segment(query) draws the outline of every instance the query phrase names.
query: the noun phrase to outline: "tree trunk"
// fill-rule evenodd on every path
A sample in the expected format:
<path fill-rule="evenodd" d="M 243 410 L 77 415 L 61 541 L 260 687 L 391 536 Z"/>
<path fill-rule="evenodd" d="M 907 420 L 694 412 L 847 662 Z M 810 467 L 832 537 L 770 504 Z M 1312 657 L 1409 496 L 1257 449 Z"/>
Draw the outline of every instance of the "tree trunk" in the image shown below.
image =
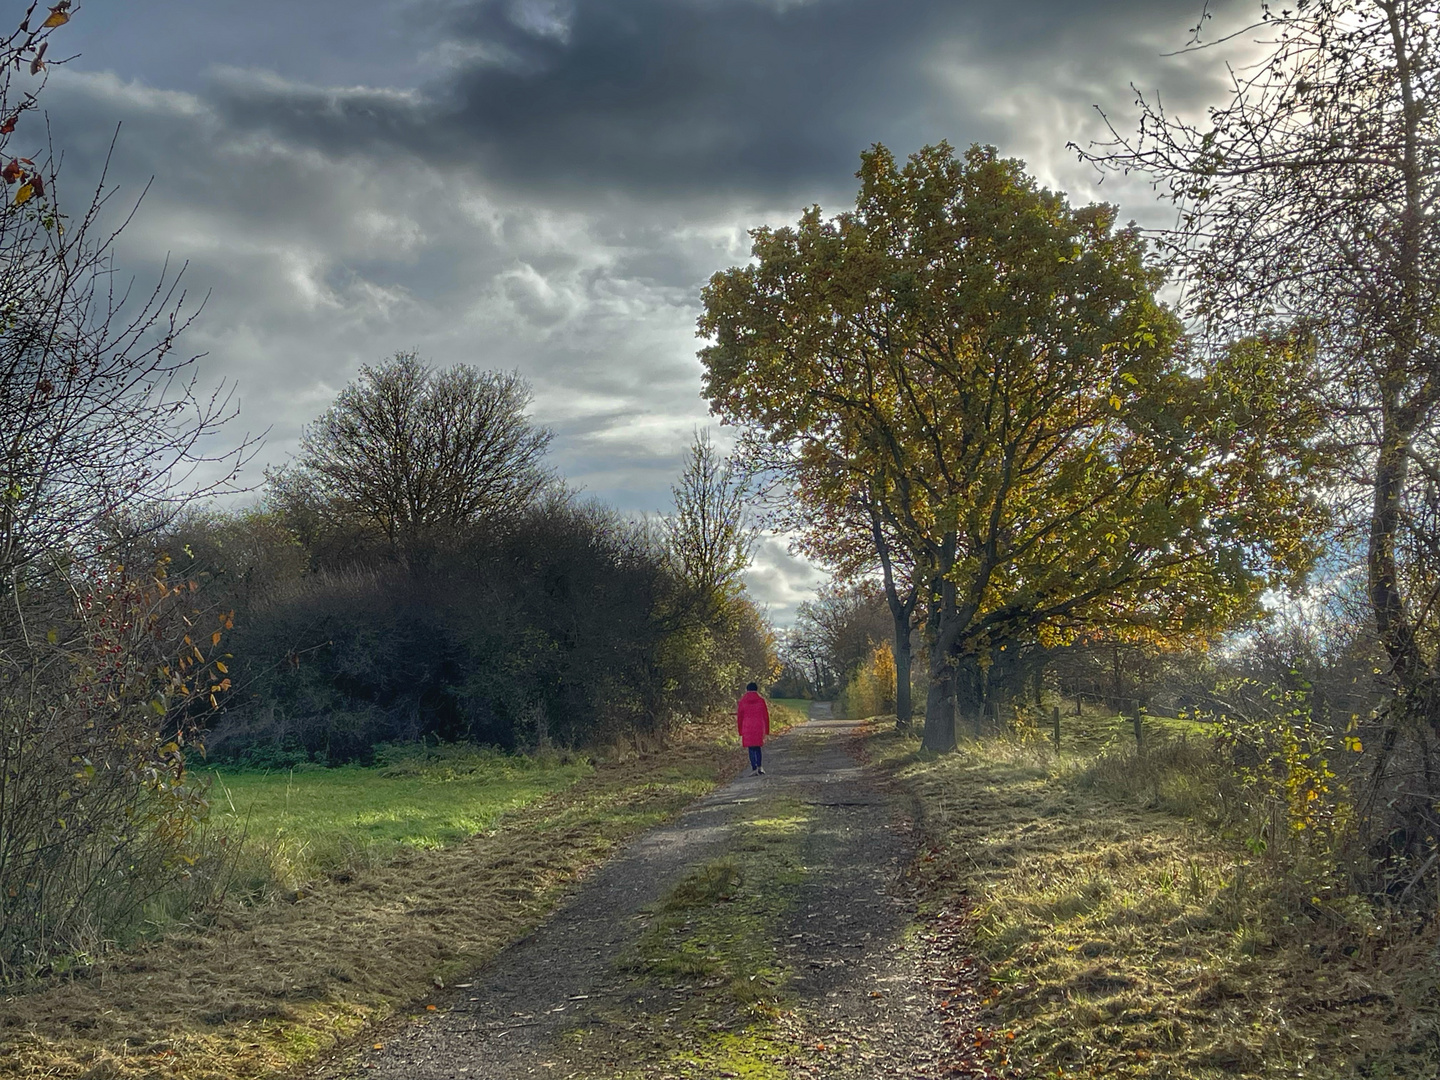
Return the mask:
<path fill-rule="evenodd" d="M 955 700 L 954 687 L 956 668 L 948 662 L 948 658 L 942 655 L 937 663 L 932 658 L 922 742 L 923 749 L 944 753 L 952 752 L 956 746 L 955 723 Z"/>
<path fill-rule="evenodd" d="M 896 620 L 894 657 L 896 674 L 895 703 L 897 722 L 898 727 L 906 728 L 910 726 L 913 713 L 911 680 L 912 660 L 909 626 L 909 618 L 907 614 L 902 625 L 900 621 Z"/>
<path fill-rule="evenodd" d="M 1387 402 L 1382 424 L 1381 443 L 1377 457 L 1367 557 L 1370 599 L 1379 639 L 1391 663 L 1393 680 L 1402 694 L 1413 690 L 1419 662 L 1415 640 L 1398 584 L 1395 549 L 1400 523 L 1400 503 L 1406 477 L 1409 434 L 1394 418 L 1395 409 Z"/>
<path fill-rule="evenodd" d="M 902 599 L 896 584 L 890 546 L 885 536 L 880 517 L 872 501 L 871 508 L 872 535 L 881 565 L 884 590 L 894 625 L 894 642 L 893 653 L 896 670 L 896 687 L 895 696 L 897 727 L 909 728 L 913 713 L 910 677 L 912 662 L 911 643 L 911 620 L 919 594 L 919 584 L 912 572 L 908 594 Z"/>
<path fill-rule="evenodd" d="M 954 707 L 957 673 L 954 660 L 961 630 L 969 618 L 962 619 L 957 607 L 955 586 L 947 577 L 953 565 L 956 539 L 954 532 L 948 532 L 940 546 L 940 556 L 932 566 L 929 581 L 929 601 L 927 605 L 927 643 L 929 655 L 929 679 L 922 746 L 926 749 L 941 752 L 952 752 L 956 746 Z"/>

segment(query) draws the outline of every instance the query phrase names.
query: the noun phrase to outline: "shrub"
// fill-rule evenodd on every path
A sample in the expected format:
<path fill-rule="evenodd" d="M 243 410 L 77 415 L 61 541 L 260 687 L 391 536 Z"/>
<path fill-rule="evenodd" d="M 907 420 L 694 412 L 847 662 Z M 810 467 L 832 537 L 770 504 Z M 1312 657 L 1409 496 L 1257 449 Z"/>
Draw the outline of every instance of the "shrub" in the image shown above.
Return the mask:
<path fill-rule="evenodd" d="M 852 672 L 840 694 L 837 703 L 843 715 L 860 718 L 893 713 L 895 708 L 896 684 L 896 670 L 893 651 L 889 642 L 881 642 L 871 648 L 869 654 Z"/>
<path fill-rule="evenodd" d="M 0 672 L 0 978 L 9 979 L 45 968 L 58 959 L 94 954 L 110 940 L 133 932 L 148 906 L 183 884 L 181 907 L 203 900 L 214 884 L 215 865 L 201 858 L 200 830 L 207 808 L 207 789 L 186 770 L 184 748 L 196 714 L 229 685 L 223 660 L 207 659 L 200 649 L 218 643 L 219 629 L 200 640 L 189 590 L 171 588 L 162 565 L 142 578 L 120 568 L 69 577 L 69 596 L 43 586 L 27 591 L 16 611 L 25 616 L 19 647 L 7 648 Z"/>

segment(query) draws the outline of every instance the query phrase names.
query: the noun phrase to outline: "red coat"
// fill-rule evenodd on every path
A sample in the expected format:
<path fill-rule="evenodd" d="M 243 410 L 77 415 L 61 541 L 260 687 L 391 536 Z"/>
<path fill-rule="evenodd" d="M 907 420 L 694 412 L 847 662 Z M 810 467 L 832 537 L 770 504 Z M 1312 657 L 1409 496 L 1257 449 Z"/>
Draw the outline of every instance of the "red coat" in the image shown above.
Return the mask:
<path fill-rule="evenodd" d="M 770 731 L 768 707 L 764 699 L 757 691 L 747 691 L 737 703 L 737 727 L 743 747 L 762 746 Z"/>

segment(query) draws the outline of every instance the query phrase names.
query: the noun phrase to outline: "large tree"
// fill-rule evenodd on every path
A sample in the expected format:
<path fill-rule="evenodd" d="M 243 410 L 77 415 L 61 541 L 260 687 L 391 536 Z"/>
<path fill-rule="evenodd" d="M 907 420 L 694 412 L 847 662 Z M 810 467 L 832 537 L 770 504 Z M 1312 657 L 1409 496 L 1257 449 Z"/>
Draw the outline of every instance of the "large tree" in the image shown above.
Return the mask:
<path fill-rule="evenodd" d="M 1313 554 L 1308 538 L 1313 510 L 1296 481 L 1308 465 L 1304 438 L 1314 417 L 1283 400 L 1307 362 L 1303 345 L 1287 339 L 1258 340 L 1207 361 L 1187 353 L 1179 322 L 1153 295 L 1160 282 L 1135 228 L 1117 229 L 1112 206 L 1070 207 L 1063 197 L 1038 187 L 1019 163 L 977 146 L 959 158 L 943 144 L 921 150 L 902 165 L 879 145 L 863 155 L 857 208 L 828 220 L 812 207 L 794 228 L 754 230 L 753 263 L 715 275 L 704 293 L 705 385 L 713 410 L 788 463 L 817 529 L 844 529 L 854 492 L 863 489 L 921 577 L 929 664 L 924 744 L 940 751 L 954 746 L 954 700 L 978 687 L 995 649 L 1009 641 L 1103 624 L 1137 636 L 1172 638 L 1207 634 L 1253 608 L 1262 590 L 1304 572 Z"/>
<path fill-rule="evenodd" d="M 1188 313 L 1215 334 L 1246 333 L 1281 319 L 1302 324 L 1315 340 L 1333 436 L 1349 486 L 1339 501 L 1362 551 L 1370 610 L 1388 665 L 1389 705 L 1382 711 L 1371 798 L 1379 791 L 1396 748 L 1409 741 L 1408 774 L 1390 779 L 1398 795 L 1379 800 L 1410 809 L 1411 835 L 1440 844 L 1440 743 L 1440 444 L 1435 436 L 1440 387 L 1440 52 L 1436 38 L 1440 6 L 1432 0 L 1303 0 L 1284 9 L 1261 3 L 1255 25 L 1223 36 L 1266 51 L 1234 75 L 1229 98 L 1195 122 L 1165 112 L 1158 97 L 1139 96 L 1139 134 L 1114 133 L 1113 140 L 1084 152 L 1104 168 L 1146 175 L 1177 209 L 1176 228 L 1156 234 L 1186 286 Z"/>

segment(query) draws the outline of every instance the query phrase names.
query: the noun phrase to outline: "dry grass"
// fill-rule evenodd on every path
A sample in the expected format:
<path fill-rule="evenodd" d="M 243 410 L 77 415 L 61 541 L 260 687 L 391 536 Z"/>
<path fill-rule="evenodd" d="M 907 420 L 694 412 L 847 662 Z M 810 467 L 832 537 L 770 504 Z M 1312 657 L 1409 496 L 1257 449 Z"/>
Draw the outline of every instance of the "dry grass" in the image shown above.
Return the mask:
<path fill-rule="evenodd" d="M 1381 917 L 1365 902 L 1338 894 L 1300 896 L 1285 870 L 1247 852 L 1182 812 L 1199 806 L 1202 779 L 1114 758 L 1097 767 L 1073 757 L 1058 763 L 1047 748 L 989 740 L 940 759 L 925 759 L 903 735 L 875 731 L 873 752 L 916 792 L 933 847 L 917 869 L 932 908 L 971 911 L 975 947 L 990 966 L 991 987 L 982 1023 L 1016 1030 L 1013 1058 L 1032 1076 L 1147 1077 L 1192 1080 L 1226 1077 L 1434 1077 L 1440 1073 L 1440 978 L 1435 925 Z"/>
<path fill-rule="evenodd" d="M 686 740 L 659 755 L 605 764 L 574 786 L 506 816 L 491 831 L 437 850 L 406 850 L 386 865 L 341 871 L 312 889 L 258 908 L 232 907 L 215 925 L 176 934 L 91 970 L 86 978 L 56 982 L 0 1000 L 0 1077 L 128 1078 L 132 1077 L 239 1078 L 270 1076 L 295 1068 L 406 1006 L 420 1005 L 436 979 L 450 980 L 481 963 L 547 915 L 571 882 L 633 835 L 671 816 L 738 768 L 740 756 L 731 739 L 711 734 Z"/>

